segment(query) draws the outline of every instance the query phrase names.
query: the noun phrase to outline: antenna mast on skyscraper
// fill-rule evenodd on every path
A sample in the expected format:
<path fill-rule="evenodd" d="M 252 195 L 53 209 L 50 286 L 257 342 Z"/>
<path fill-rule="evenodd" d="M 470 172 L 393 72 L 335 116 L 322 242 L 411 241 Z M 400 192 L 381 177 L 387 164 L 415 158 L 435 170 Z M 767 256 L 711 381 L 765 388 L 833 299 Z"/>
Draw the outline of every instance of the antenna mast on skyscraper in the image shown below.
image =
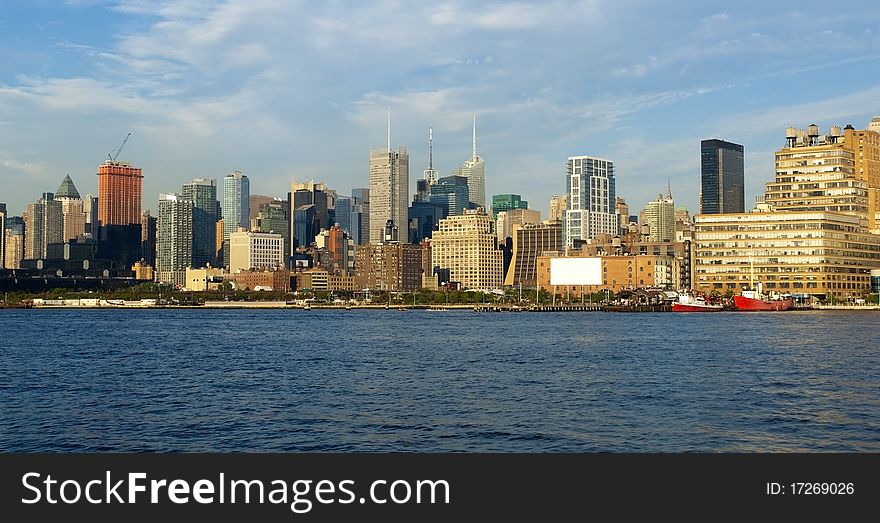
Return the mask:
<path fill-rule="evenodd" d="M 472 159 L 476 161 L 477 155 L 477 150 L 476 127 L 476 116 L 474 113 L 473 118 L 473 132 L 472 155 Z"/>
<path fill-rule="evenodd" d="M 428 168 L 429 170 L 433 170 L 433 148 L 432 141 L 433 143 L 432 132 L 432 127 L 429 127 L 429 164 Z"/>

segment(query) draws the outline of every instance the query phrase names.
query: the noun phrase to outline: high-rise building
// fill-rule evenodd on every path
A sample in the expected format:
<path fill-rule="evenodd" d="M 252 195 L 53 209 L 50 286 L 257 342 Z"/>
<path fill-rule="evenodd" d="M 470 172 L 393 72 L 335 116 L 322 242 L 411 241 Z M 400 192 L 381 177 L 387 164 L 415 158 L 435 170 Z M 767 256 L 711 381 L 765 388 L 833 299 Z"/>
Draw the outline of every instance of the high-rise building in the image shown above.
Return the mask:
<path fill-rule="evenodd" d="M 408 216 L 409 223 L 407 236 L 409 243 L 418 244 L 426 238 L 431 238 L 433 232 L 440 220 L 446 217 L 444 206 L 428 201 L 414 201 L 409 209 Z"/>
<path fill-rule="evenodd" d="M 0 269 L 6 268 L 6 214 L 7 212 L 5 203 L 0 203 Z"/>
<path fill-rule="evenodd" d="M 460 166 L 452 170 L 450 175 L 457 176 L 464 176 L 468 182 L 470 201 L 477 207 L 487 208 L 485 193 L 485 179 L 484 160 L 477 153 L 476 124 L 476 117 L 474 114 L 473 125 L 472 152 L 472 157 Z"/>
<path fill-rule="evenodd" d="M 528 209 L 528 202 L 521 199 L 521 195 L 515 194 L 500 194 L 492 196 L 492 210 L 493 218 L 497 219 L 499 212 L 501 212 L 513 209 Z"/>
<path fill-rule="evenodd" d="M 350 234 L 355 244 L 357 245 L 369 243 L 370 231 L 370 197 L 368 188 L 354 188 L 351 193 L 352 197 L 351 208 L 351 217 Z"/>
<path fill-rule="evenodd" d="M 540 211 L 523 208 L 513 208 L 515 209 L 506 210 L 499 213 L 496 218 L 496 233 L 500 242 L 504 242 L 508 237 L 512 238 L 516 227 L 528 224 L 541 224 L 541 218 Z"/>
<path fill-rule="evenodd" d="M 506 274 L 504 284 L 508 286 L 519 286 L 523 288 L 536 288 L 537 282 L 536 259 L 546 253 L 563 251 L 564 247 L 561 222 L 555 221 L 549 221 L 542 224 L 528 224 L 514 227 L 513 232 L 512 260 Z"/>
<path fill-rule="evenodd" d="M 371 289 L 394 292 L 406 292 L 418 290 L 422 285 L 422 251 L 419 245 L 403 243 L 362 244 L 356 247 L 354 268 L 355 274 L 355 284 L 357 289 Z"/>
<path fill-rule="evenodd" d="M 83 207 L 83 201 L 72 180 L 69 175 L 66 175 L 54 196 L 55 200 L 61 202 L 62 210 L 62 241 L 76 240 L 86 233 L 86 214 Z"/>
<path fill-rule="evenodd" d="M 142 187 L 143 176 L 142 169 L 135 167 L 127 162 L 108 160 L 98 167 L 98 221 L 100 226 L 119 225 L 140 224 Z M 93 236 L 96 231 L 92 231 Z"/>
<path fill-rule="evenodd" d="M 334 203 L 335 209 L 335 224 L 339 225 L 341 229 L 350 235 L 351 233 L 351 218 L 352 198 L 347 196 L 337 196 Z"/>
<path fill-rule="evenodd" d="M 438 230 L 434 232 L 431 243 L 432 267 L 449 271 L 449 281 L 460 283 L 464 288 L 477 289 L 500 289 L 502 282 L 503 258 L 494 229 L 492 218 L 480 209 L 465 211 L 463 215 L 449 216 L 439 222 Z"/>
<path fill-rule="evenodd" d="M 615 183 L 613 162 L 605 159 L 587 156 L 568 157 L 566 185 L 567 208 L 565 214 L 564 236 L 567 248 L 577 248 L 580 243 L 590 240 L 601 234 L 618 235 L 620 221 L 615 209 L 616 203 Z"/>
<path fill-rule="evenodd" d="M 55 201 L 53 193 L 44 193 L 38 201 L 27 205 L 25 229 L 25 259 L 38 259 L 47 257 L 48 244 L 63 243 L 63 219 L 61 202 Z"/>
<path fill-rule="evenodd" d="M 667 196 L 658 195 L 658 199 L 647 203 L 644 211 L 645 221 L 641 224 L 649 226 L 648 242 L 670 242 L 675 241 L 675 207 L 671 192 L 667 192 Z"/>
<path fill-rule="evenodd" d="M 95 238 L 98 236 L 98 198 L 90 193 L 85 196 L 83 200 L 83 210 L 85 214 L 85 232 Z"/>
<path fill-rule="evenodd" d="M 253 220 L 256 219 L 262 206 L 268 203 L 275 201 L 277 198 L 273 196 L 258 195 L 250 194 L 248 199 L 249 217 L 248 215 L 249 223 L 253 223 Z"/>
<path fill-rule="evenodd" d="M 291 235 L 287 232 L 291 229 L 288 216 L 288 202 L 277 199 L 262 205 L 255 220 L 255 232 L 282 234 L 284 237 L 284 247 L 283 254 L 286 262 L 290 256 L 290 245 Z"/>
<path fill-rule="evenodd" d="M 199 268 L 217 264 L 216 255 L 216 223 L 220 217 L 220 207 L 217 197 L 217 191 L 216 180 L 210 179 L 197 178 L 182 186 L 181 196 L 193 203 L 193 230 L 192 267 Z"/>
<path fill-rule="evenodd" d="M 294 222 L 291 231 L 293 235 L 289 241 L 294 250 L 301 247 L 306 247 L 312 244 L 316 235 L 322 230 L 330 228 L 330 211 L 333 204 L 335 193 L 322 182 L 307 182 L 301 183 L 293 182 L 288 197 L 290 204 L 290 208 L 294 210 Z M 307 225 L 303 222 L 307 216 L 310 221 Z M 307 208 L 307 212 L 296 212 Z M 297 231 L 301 232 L 298 236 Z"/>
<path fill-rule="evenodd" d="M 312 204 L 299 206 L 293 213 L 293 221 L 292 225 L 293 237 L 293 242 L 292 247 L 295 253 L 297 249 L 303 248 L 307 248 L 313 244 L 315 237 L 320 231 L 317 225 L 316 210 L 316 206 Z"/>
<path fill-rule="evenodd" d="M 228 240 L 230 235 L 241 227 L 246 229 L 249 225 L 249 196 L 250 194 L 248 177 L 238 170 L 228 174 L 224 177 L 223 184 L 222 216 L 224 224 L 224 231 L 223 236 L 224 242 Z"/>
<path fill-rule="evenodd" d="M 230 261 L 229 272 L 233 274 L 242 271 L 247 271 L 251 269 L 267 269 L 284 267 L 285 262 L 283 254 L 284 238 L 282 234 L 252 232 L 248 231 L 237 231 L 230 236 Z"/>
<path fill-rule="evenodd" d="M 157 218 L 151 215 L 150 210 L 144 210 L 141 216 L 141 257 L 144 266 L 155 268 L 156 261 L 157 239 Z"/>
<path fill-rule="evenodd" d="M 466 209 L 470 208 L 470 204 L 472 200 L 469 195 L 469 180 L 463 176 L 453 175 L 440 178 L 437 183 L 430 187 L 430 195 L 429 199 L 431 203 L 442 206 L 445 216 L 461 215 Z"/>
<path fill-rule="evenodd" d="M 159 281 L 180 284 L 185 277 L 185 270 L 192 266 L 193 208 L 192 202 L 176 194 L 160 194 L 158 205 L 157 234 L 157 248 L 156 271 Z"/>
<path fill-rule="evenodd" d="M 548 215 L 548 221 L 557 221 L 561 222 L 564 221 L 564 217 L 567 206 L 567 195 L 558 196 L 560 195 L 553 195 L 550 201 Z"/>
<path fill-rule="evenodd" d="M 391 150 L 390 117 L 389 111 L 388 141 L 385 149 L 371 149 L 369 165 L 370 177 L 369 195 L 370 199 L 369 206 L 369 243 L 380 243 L 384 240 L 385 225 L 388 220 L 393 220 L 396 226 L 405 226 L 407 221 L 409 198 L 409 157 L 406 147 L 400 146 L 396 152 Z"/>
<path fill-rule="evenodd" d="M 702 214 L 736 213 L 745 211 L 744 188 L 744 149 L 742 145 L 715 139 L 701 140 L 701 181 L 700 202 Z"/>

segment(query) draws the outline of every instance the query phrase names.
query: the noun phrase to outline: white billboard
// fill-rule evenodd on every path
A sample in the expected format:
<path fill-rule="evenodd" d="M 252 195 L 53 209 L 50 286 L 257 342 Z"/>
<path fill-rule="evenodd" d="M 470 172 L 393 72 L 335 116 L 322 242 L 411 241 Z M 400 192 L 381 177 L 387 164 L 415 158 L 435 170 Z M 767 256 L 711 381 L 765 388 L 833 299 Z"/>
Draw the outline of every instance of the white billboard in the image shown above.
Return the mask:
<path fill-rule="evenodd" d="M 589 285 L 602 285 L 602 280 L 601 259 L 597 257 L 576 257 L 572 258 L 550 258 L 550 284 L 554 286 Z"/>

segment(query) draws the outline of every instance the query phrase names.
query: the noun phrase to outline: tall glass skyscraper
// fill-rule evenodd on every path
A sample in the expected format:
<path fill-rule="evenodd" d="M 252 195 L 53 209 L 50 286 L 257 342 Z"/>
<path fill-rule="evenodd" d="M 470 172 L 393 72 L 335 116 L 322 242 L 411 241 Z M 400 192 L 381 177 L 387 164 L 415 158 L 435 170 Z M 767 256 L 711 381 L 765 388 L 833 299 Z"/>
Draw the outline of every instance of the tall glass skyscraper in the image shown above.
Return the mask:
<path fill-rule="evenodd" d="M 616 212 L 616 194 L 613 162 L 605 159 L 587 156 L 568 157 L 568 171 L 566 180 L 567 194 L 567 206 L 564 219 L 565 226 L 563 231 L 567 248 L 576 247 L 576 243 L 594 238 L 600 234 L 610 234 L 615 235 L 619 233 L 619 218 Z"/>
<path fill-rule="evenodd" d="M 744 193 L 744 166 L 743 157 L 744 149 L 742 145 L 715 139 L 701 140 L 701 187 L 700 200 L 701 214 L 738 213 L 745 212 Z"/>
<path fill-rule="evenodd" d="M 181 194 L 183 198 L 189 200 L 193 203 L 192 218 L 192 267 L 197 268 L 205 267 L 210 264 L 216 266 L 216 224 L 219 219 L 220 206 L 217 197 L 217 191 L 216 180 L 198 178 L 183 185 Z"/>
<path fill-rule="evenodd" d="M 228 267 L 229 259 L 229 252 L 228 245 L 230 235 L 241 227 L 247 229 L 249 225 L 249 179 L 238 170 L 226 175 L 223 182 L 222 216 L 223 220 L 223 265 Z"/>

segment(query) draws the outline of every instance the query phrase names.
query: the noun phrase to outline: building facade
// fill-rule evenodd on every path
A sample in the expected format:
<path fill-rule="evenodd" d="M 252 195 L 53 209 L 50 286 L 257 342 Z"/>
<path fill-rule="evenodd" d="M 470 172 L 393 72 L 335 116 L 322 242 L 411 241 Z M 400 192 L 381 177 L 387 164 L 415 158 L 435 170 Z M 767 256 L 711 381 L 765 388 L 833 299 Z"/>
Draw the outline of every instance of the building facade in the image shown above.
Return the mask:
<path fill-rule="evenodd" d="M 455 175 L 440 178 L 437 183 L 431 186 L 429 191 L 429 201 L 434 204 L 442 207 L 445 216 L 462 215 L 470 206 L 471 199 L 470 194 L 469 181 L 466 177 Z"/>
<path fill-rule="evenodd" d="M 540 224 L 541 220 L 540 211 L 523 208 L 517 208 L 500 212 L 496 217 L 496 232 L 499 242 L 503 243 L 508 238 L 512 238 L 516 227 L 522 226 L 528 224 Z"/>
<path fill-rule="evenodd" d="M 206 267 L 210 265 L 217 266 L 216 251 L 216 224 L 220 217 L 220 206 L 217 196 L 217 180 L 197 178 L 182 186 L 182 197 L 191 201 L 193 205 L 193 229 L 192 266 L 197 268 Z"/>
<path fill-rule="evenodd" d="M 123 226 L 136 224 L 140 223 L 143 174 L 142 169 L 136 167 L 127 162 L 108 160 L 98 167 L 98 218 L 99 226 L 118 225 Z"/>
<path fill-rule="evenodd" d="M 492 210 L 493 218 L 497 219 L 499 211 L 500 212 L 516 209 L 528 209 L 528 202 L 521 199 L 521 195 L 515 194 L 499 194 L 492 196 Z"/>
<path fill-rule="evenodd" d="M 665 197 L 662 195 L 658 195 L 658 199 L 647 203 L 645 208 L 644 215 L 645 219 L 643 224 L 649 228 L 648 241 L 653 242 L 670 242 L 675 241 L 676 237 L 675 214 L 675 206 L 671 193 L 667 193 Z"/>
<path fill-rule="evenodd" d="M 564 236 L 567 248 L 578 248 L 580 244 L 603 234 L 618 234 L 620 221 L 616 211 L 616 194 L 613 162 L 605 159 L 587 156 L 568 157 L 568 172 L 566 180 L 567 198 L 567 208 L 565 212 Z"/>
<path fill-rule="evenodd" d="M 249 200 L 250 193 L 249 178 L 240 171 L 235 171 L 225 176 L 223 182 L 223 199 L 221 204 L 223 224 L 223 239 L 224 243 L 228 241 L 231 234 L 242 228 L 248 229 L 249 223 Z"/>
<path fill-rule="evenodd" d="M 252 269 L 268 269 L 284 267 L 284 259 L 283 255 L 284 243 L 283 235 L 271 233 L 259 233 L 247 231 L 233 232 L 230 238 L 230 261 L 229 270 L 231 274 Z"/>
<path fill-rule="evenodd" d="M 549 221 L 542 224 L 527 224 L 513 228 L 513 256 L 504 281 L 504 286 L 515 286 L 532 289 L 537 286 L 536 260 L 548 252 L 560 252 L 564 250 L 562 230 L 562 223 L 554 221 Z"/>
<path fill-rule="evenodd" d="M 832 294 L 836 296 L 859 296 L 870 289 L 870 270 L 880 266 L 880 236 L 868 233 L 857 215 L 833 212 L 769 211 L 718 215 L 697 215 L 694 248 L 695 288 L 708 292 L 738 292 L 761 283 L 765 290 L 783 293 L 802 293 L 822 297 Z"/>
<path fill-rule="evenodd" d="M 83 201 L 72 180 L 69 175 L 66 175 L 54 196 L 55 200 L 61 202 L 62 212 L 62 241 L 75 240 L 84 235 L 86 231 L 86 213 L 84 212 Z"/>
<path fill-rule="evenodd" d="M 177 194 L 161 194 L 158 202 L 157 235 L 156 276 L 160 282 L 181 285 L 185 284 L 185 270 L 192 266 L 193 224 L 193 205 L 191 201 Z"/>
<path fill-rule="evenodd" d="M 537 257 L 536 265 L 538 288 L 549 292 L 578 298 L 584 295 L 607 291 L 617 293 L 623 290 L 642 288 L 670 288 L 675 287 L 676 264 L 674 258 L 664 255 L 604 255 L 599 257 L 602 274 L 602 283 L 598 285 L 585 285 L 555 286 L 551 285 L 551 259 L 557 256 L 551 255 Z"/>
<path fill-rule="evenodd" d="M 374 149 L 370 151 L 369 172 L 370 176 L 369 193 L 369 243 L 382 243 L 384 239 L 385 225 L 388 220 L 393 220 L 398 227 L 404 227 L 407 222 L 409 198 L 409 156 L 406 147 L 399 147 L 397 151 L 392 151 L 390 147 L 382 149 Z"/>
<path fill-rule="evenodd" d="M 548 221 L 557 221 L 561 222 L 564 221 L 565 212 L 567 207 L 567 195 L 558 196 L 560 195 L 552 195 L 549 205 L 548 217 Z"/>
<path fill-rule="evenodd" d="M 740 213 L 745 211 L 744 193 L 744 149 L 742 145 L 715 139 L 701 140 L 701 183 L 700 202 L 702 214 Z"/>
<path fill-rule="evenodd" d="M 448 270 L 450 281 L 460 283 L 463 288 L 488 290 L 500 288 L 502 284 L 503 254 L 499 248 L 497 236 L 494 231 L 494 223 L 491 217 L 481 210 L 467 210 L 462 216 L 450 216 L 440 221 L 431 241 L 432 266 L 441 270 Z"/>
<path fill-rule="evenodd" d="M 37 259 L 46 258 L 48 245 L 55 243 L 62 243 L 63 237 L 63 215 L 61 202 L 55 201 L 53 193 L 44 193 L 38 201 L 27 206 L 25 224 L 25 259 Z"/>
<path fill-rule="evenodd" d="M 355 287 L 362 290 L 366 289 L 397 292 L 409 292 L 421 289 L 423 272 L 421 250 L 420 246 L 407 243 L 384 243 L 358 246 L 355 251 L 354 276 Z"/>

